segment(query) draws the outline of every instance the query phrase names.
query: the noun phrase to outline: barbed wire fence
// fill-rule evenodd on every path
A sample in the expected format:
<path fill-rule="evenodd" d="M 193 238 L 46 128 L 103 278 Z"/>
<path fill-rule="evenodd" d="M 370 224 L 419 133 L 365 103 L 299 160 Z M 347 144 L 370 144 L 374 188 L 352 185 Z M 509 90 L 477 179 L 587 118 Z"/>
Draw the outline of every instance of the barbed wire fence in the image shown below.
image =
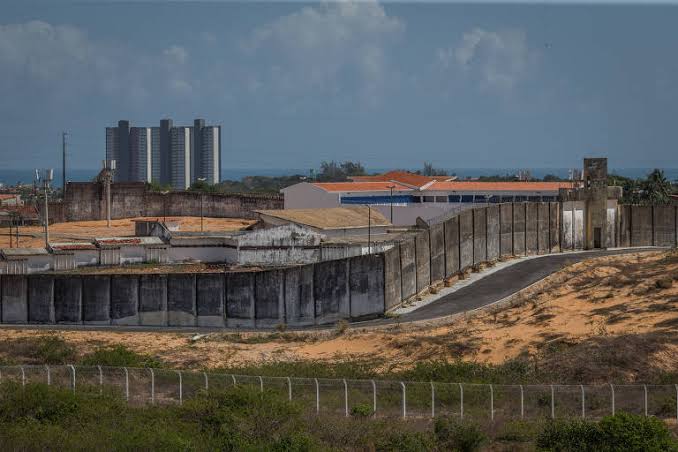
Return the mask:
<path fill-rule="evenodd" d="M 254 376 L 167 369 L 61 365 L 0 366 L 0 384 L 11 381 L 23 387 L 29 384 L 41 383 L 86 394 L 111 394 L 137 406 L 149 404 L 181 404 L 186 400 L 197 396 L 238 386 L 249 386 L 268 394 L 276 393 L 307 408 L 312 413 L 327 415 L 350 416 L 355 413 L 377 417 L 430 418 L 449 416 L 481 422 L 493 422 L 517 419 L 553 419 L 568 418 L 599 419 L 606 415 L 624 412 L 678 421 L 678 385 L 631 385 L 627 384 L 567 385 L 510 385 L 370 380 Z"/>

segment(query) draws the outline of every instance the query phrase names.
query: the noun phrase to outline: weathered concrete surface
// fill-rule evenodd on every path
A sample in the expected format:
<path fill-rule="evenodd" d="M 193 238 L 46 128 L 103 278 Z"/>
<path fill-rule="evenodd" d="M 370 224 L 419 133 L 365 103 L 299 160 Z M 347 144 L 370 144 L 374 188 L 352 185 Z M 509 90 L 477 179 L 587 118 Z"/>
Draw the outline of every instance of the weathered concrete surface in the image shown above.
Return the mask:
<path fill-rule="evenodd" d="M 225 277 L 223 273 L 205 273 L 203 274 L 196 274 L 196 301 L 197 325 L 203 327 L 221 327 L 225 326 L 224 306 L 225 306 Z"/>
<path fill-rule="evenodd" d="M 110 313 L 111 309 L 110 300 L 110 277 L 105 275 L 82 275 L 82 313 L 83 323 L 96 325 L 111 324 Z"/>
<path fill-rule="evenodd" d="M 33 275 L 28 277 L 28 311 L 29 315 L 28 322 L 33 323 L 48 324 L 55 323 L 55 317 L 53 301 L 54 292 L 53 283 L 53 277 L 46 275 Z"/>
<path fill-rule="evenodd" d="M 537 203 L 530 202 L 525 204 L 526 212 L 526 250 L 527 254 L 537 254 L 538 250 L 538 221 L 539 209 Z"/>
<path fill-rule="evenodd" d="M 459 215 L 460 243 L 460 269 L 464 269 L 473 265 L 474 257 L 474 242 L 473 237 L 474 233 L 473 214 L 472 210 L 461 211 Z"/>
<path fill-rule="evenodd" d="M 82 289 L 81 278 L 78 276 L 71 277 L 67 276 L 57 276 L 54 280 L 54 299 L 55 321 L 58 323 L 72 324 L 81 323 L 82 315 Z"/>
<path fill-rule="evenodd" d="M 17 323 L 22 324 L 28 322 L 27 279 L 25 275 L 3 275 L 0 282 L 0 288 L 2 292 L 2 323 Z"/>
<path fill-rule="evenodd" d="M 487 212 L 485 207 L 473 209 L 473 244 L 474 248 L 473 253 L 473 262 L 478 263 L 487 261 L 486 220 L 487 222 L 486 216 Z"/>
<path fill-rule="evenodd" d="M 446 221 L 444 229 L 445 235 L 445 276 L 449 277 L 451 276 L 460 270 L 459 239 L 459 216 L 454 216 L 454 217 Z"/>
<path fill-rule="evenodd" d="M 226 315 L 228 327 L 247 327 L 251 328 L 255 326 L 255 304 L 254 299 L 255 295 L 254 280 L 254 272 L 233 272 L 231 273 L 226 273 Z"/>
<path fill-rule="evenodd" d="M 631 206 L 631 246 L 653 246 L 653 223 L 652 206 Z"/>
<path fill-rule="evenodd" d="M 315 322 L 315 308 L 313 296 L 313 283 L 314 265 L 305 265 L 285 269 L 285 283 L 286 323 L 291 326 L 302 326 L 313 325 Z"/>
<path fill-rule="evenodd" d="M 430 242 L 430 278 L 432 283 L 440 281 L 445 277 L 445 248 L 444 225 L 440 223 L 431 226 L 429 230 Z"/>
<path fill-rule="evenodd" d="M 284 274 L 282 270 L 258 271 L 255 276 L 255 325 L 258 327 L 273 327 L 285 323 L 284 278 Z"/>
<path fill-rule="evenodd" d="M 525 203 L 513 203 L 513 249 L 514 255 L 523 255 L 526 253 L 525 242 L 526 225 L 525 220 L 525 211 L 526 213 Z"/>
<path fill-rule="evenodd" d="M 676 207 L 672 206 L 653 206 L 654 224 L 654 246 L 675 246 L 676 242 L 676 223 Z"/>
<path fill-rule="evenodd" d="M 631 205 L 621 205 L 618 209 L 620 217 L 619 221 L 620 225 L 619 229 L 620 241 L 619 246 L 624 247 L 629 247 L 631 243 Z"/>
<path fill-rule="evenodd" d="M 398 246 L 394 246 L 392 249 L 388 250 L 384 253 L 384 305 L 386 311 L 400 304 L 402 300 L 400 250 Z"/>
<path fill-rule="evenodd" d="M 401 270 L 401 279 L 402 285 L 401 290 L 403 301 L 413 296 L 416 292 L 417 282 L 415 255 L 415 239 L 407 239 L 399 243 Z"/>
<path fill-rule="evenodd" d="M 194 326 L 197 324 L 196 317 L 196 279 L 194 274 L 169 274 L 167 282 L 167 294 L 168 324 L 171 326 Z"/>
<path fill-rule="evenodd" d="M 350 314 L 348 280 L 348 260 L 338 260 L 336 261 L 328 261 L 315 264 L 314 281 L 314 291 L 316 320 L 317 324 L 331 323 L 343 318 L 348 318 Z"/>
<path fill-rule="evenodd" d="M 138 310 L 139 302 L 139 277 L 136 275 L 115 275 L 111 277 L 110 288 L 111 324 L 116 325 L 139 325 L 139 320 Z"/>
<path fill-rule="evenodd" d="M 161 274 L 146 274 L 140 276 L 139 299 L 139 317 L 141 325 L 154 326 L 164 326 L 168 325 L 167 310 L 167 275 Z"/>
<path fill-rule="evenodd" d="M 349 279 L 350 299 L 350 318 L 357 319 L 368 317 L 375 317 L 385 312 L 384 291 L 384 256 L 379 254 L 354 257 L 349 262 L 350 275 Z"/>
<path fill-rule="evenodd" d="M 429 286 L 431 281 L 430 274 L 430 247 L 428 231 L 422 231 L 416 234 L 415 238 L 416 250 L 415 248 L 416 266 L 417 292 L 420 292 Z"/>
<path fill-rule="evenodd" d="M 557 202 L 551 202 L 549 205 L 549 248 L 551 252 L 556 252 L 560 251 L 560 247 L 559 243 L 560 237 L 560 204 Z"/>
<path fill-rule="evenodd" d="M 513 218 L 512 203 L 505 203 L 500 205 L 500 256 L 508 256 L 513 255 Z"/>
<path fill-rule="evenodd" d="M 487 260 L 489 261 L 496 260 L 500 255 L 500 233 L 499 210 L 499 205 L 494 205 L 492 206 L 488 206 L 486 210 L 487 223 L 487 230 L 486 234 L 487 238 Z"/>
<path fill-rule="evenodd" d="M 549 232 L 550 222 L 550 211 L 548 203 L 537 203 L 538 211 L 537 236 L 538 238 L 538 254 L 546 254 L 550 252 Z"/>

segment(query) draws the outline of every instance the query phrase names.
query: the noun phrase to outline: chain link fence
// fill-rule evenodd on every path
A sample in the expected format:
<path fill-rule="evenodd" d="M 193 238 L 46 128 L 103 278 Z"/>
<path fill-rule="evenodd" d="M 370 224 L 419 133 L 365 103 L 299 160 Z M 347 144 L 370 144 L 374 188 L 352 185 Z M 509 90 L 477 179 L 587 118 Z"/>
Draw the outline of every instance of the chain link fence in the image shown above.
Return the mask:
<path fill-rule="evenodd" d="M 11 381 L 22 386 L 39 383 L 87 394 L 108 394 L 123 398 L 133 405 L 158 404 L 178 404 L 201 393 L 223 390 L 237 386 L 249 386 L 269 394 L 274 393 L 301 404 L 311 412 L 326 415 L 350 416 L 355 412 L 381 417 L 428 418 L 439 416 L 450 416 L 482 422 L 493 422 L 517 419 L 571 418 L 596 419 L 621 411 L 664 419 L 678 419 L 678 385 L 502 385 L 455 383 L 252 376 L 165 369 L 67 365 L 59 366 L 28 366 L 0 366 L 0 383 Z"/>

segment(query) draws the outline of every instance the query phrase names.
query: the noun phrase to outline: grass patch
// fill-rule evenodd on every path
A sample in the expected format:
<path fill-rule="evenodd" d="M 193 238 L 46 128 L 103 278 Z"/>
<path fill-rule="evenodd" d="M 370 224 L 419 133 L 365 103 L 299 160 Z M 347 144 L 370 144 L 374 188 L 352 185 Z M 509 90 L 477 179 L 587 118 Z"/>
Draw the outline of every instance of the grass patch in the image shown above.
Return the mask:
<path fill-rule="evenodd" d="M 39 364 L 60 365 L 76 362 L 77 354 L 75 348 L 64 340 L 61 336 L 54 334 L 48 334 L 40 336 L 16 339 L 4 341 L 0 346 L 0 351 L 4 357 L 3 364 L 13 365 L 19 362 L 17 358 L 21 358 L 21 362 L 28 364 Z"/>
<path fill-rule="evenodd" d="M 115 367 L 149 367 L 158 368 L 165 367 L 163 362 L 149 355 L 137 353 L 122 345 L 115 345 L 117 346 L 100 347 L 91 353 L 85 356 L 80 360 L 79 364 L 84 365 L 89 365 L 93 366 L 97 365 Z"/>

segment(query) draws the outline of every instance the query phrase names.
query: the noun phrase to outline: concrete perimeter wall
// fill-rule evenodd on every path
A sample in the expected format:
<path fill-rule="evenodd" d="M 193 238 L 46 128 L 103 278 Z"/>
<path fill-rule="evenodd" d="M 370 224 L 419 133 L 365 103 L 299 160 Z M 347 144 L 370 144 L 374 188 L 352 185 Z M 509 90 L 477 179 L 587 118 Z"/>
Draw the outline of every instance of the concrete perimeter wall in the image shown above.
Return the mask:
<path fill-rule="evenodd" d="M 674 247 L 678 245 L 678 206 L 650 206 L 624 205 L 619 207 L 619 217 L 618 226 L 619 246 L 630 246 L 634 247 L 649 246 Z"/>

